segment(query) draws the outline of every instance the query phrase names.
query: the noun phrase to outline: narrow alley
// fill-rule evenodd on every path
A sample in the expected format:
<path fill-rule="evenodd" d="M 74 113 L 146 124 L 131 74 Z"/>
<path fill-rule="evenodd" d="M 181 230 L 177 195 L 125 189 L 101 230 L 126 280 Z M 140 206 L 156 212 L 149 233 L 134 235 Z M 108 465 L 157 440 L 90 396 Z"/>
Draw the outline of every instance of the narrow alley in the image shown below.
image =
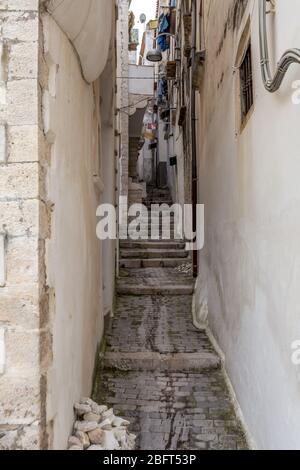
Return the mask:
<path fill-rule="evenodd" d="M 138 435 L 137 448 L 145 450 L 238 450 L 247 448 L 242 428 L 235 414 L 221 368 L 221 362 L 204 331 L 197 330 L 192 323 L 192 298 L 194 283 L 191 273 L 180 272 L 180 265 L 188 271 L 190 261 L 183 242 L 172 240 L 125 242 L 121 243 L 121 270 L 117 288 L 116 308 L 111 327 L 107 335 L 104 359 L 99 369 L 93 398 L 100 403 L 107 403 L 121 416 L 131 422 L 130 431 Z M 170 202 L 170 191 L 148 188 L 148 197 L 143 203 L 148 206 Z M 162 233 L 162 218 L 160 228 Z"/>
<path fill-rule="evenodd" d="M 300 0 L 0 0 L 0 466 L 6 451 L 66 451 L 72 462 L 88 465 L 94 457 L 85 451 L 97 451 L 96 464 L 104 464 L 105 453 L 118 454 L 147 450 L 150 455 L 193 455 L 195 466 L 211 457 L 223 460 L 222 450 L 245 450 L 237 455 L 255 455 L 254 450 L 300 450 L 300 182 L 299 133 L 300 109 Z M 77 462 L 72 451 L 82 451 Z"/>

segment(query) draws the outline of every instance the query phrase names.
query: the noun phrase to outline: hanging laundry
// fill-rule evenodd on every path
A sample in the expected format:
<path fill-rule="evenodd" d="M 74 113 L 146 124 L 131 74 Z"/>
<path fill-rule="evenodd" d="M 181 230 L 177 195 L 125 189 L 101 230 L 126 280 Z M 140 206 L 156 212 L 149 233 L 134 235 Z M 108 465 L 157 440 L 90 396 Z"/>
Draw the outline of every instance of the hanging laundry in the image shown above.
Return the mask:
<path fill-rule="evenodd" d="M 158 97 L 161 99 L 166 96 L 167 96 L 168 92 L 168 83 L 166 79 L 160 79 L 158 85 Z"/>
<path fill-rule="evenodd" d="M 160 34 L 169 32 L 170 28 L 170 15 L 169 13 L 167 14 L 161 14 L 159 18 L 159 28 L 158 33 Z M 169 40 L 168 36 L 163 35 L 158 38 L 157 41 L 158 46 L 162 52 L 163 52 L 169 49 Z"/>

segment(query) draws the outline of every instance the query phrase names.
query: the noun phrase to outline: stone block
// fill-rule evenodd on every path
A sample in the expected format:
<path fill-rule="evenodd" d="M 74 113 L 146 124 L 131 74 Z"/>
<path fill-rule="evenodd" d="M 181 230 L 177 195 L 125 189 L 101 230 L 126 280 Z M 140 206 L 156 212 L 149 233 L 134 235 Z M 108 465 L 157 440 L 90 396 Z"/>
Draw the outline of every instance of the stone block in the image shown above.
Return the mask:
<path fill-rule="evenodd" d="M 39 97 L 37 81 L 34 79 L 23 79 L 21 80 L 11 81 L 7 83 L 7 97 L 6 120 L 8 125 L 24 126 L 25 125 L 33 125 L 38 124 L 38 119 L 39 115 L 38 111 L 39 105 Z"/>
<path fill-rule="evenodd" d="M 15 330 L 7 328 L 5 337 L 6 349 L 6 373 L 11 377 L 19 378 L 33 377 L 38 374 L 39 370 L 40 360 L 39 333 L 31 330 L 27 331 L 22 329 Z"/>
<path fill-rule="evenodd" d="M 19 426 L 9 427 L 7 430 L 3 428 L 0 439 L 0 450 L 18 450 L 22 449 L 31 450 L 40 450 L 40 427 L 38 422 L 37 422 L 29 426 Z"/>
<path fill-rule="evenodd" d="M 0 230 L 5 230 L 10 237 L 15 237 L 33 235 L 38 235 L 39 209 L 39 200 L 33 200 L 18 201 L 0 202 Z"/>
<path fill-rule="evenodd" d="M 17 445 L 18 433 L 18 429 L 16 425 L 14 428 L 8 427 L 9 428 L 3 427 L 2 426 L 0 441 L 0 449 L 1 451 L 5 450 L 6 451 L 16 449 Z"/>
<path fill-rule="evenodd" d="M 22 43 L 12 44 L 10 48 L 10 53 L 8 65 L 8 80 L 23 79 L 30 79 L 37 78 L 38 74 L 38 47 L 37 43 L 33 43 Z"/>
<path fill-rule="evenodd" d="M 5 287 L 1 288 L 0 297 L 0 323 L 8 326 L 9 327 L 16 326 L 31 329 L 38 329 L 40 320 L 39 317 L 39 288 L 38 284 L 33 284 L 31 285 L 23 286 Z"/>
<path fill-rule="evenodd" d="M 0 10 L 17 11 L 38 11 L 39 5 L 39 0 L 0 0 Z"/>
<path fill-rule="evenodd" d="M 45 203 L 36 199 L 34 200 L 2 201 L 0 201 L 0 230 L 5 231 L 10 238 L 15 237 L 38 236 L 45 239 L 49 232 L 48 212 Z"/>
<path fill-rule="evenodd" d="M 4 166 L 0 166 L 0 200 L 27 199 L 39 198 L 39 167 L 38 163 L 27 163 L 25 164 L 12 164 Z"/>
<path fill-rule="evenodd" d="M 25 12 L 21 11 L 19 12 L 13 12 L 8 15 L 5 15 L 5 21 L 2 28 L 2 35 L 3 39 L 12 41 L 25 42 L 33 42 L 38 41 L 39 29 L 38 12 Z"/>
<path fill-rule="evenodd" d="M 39 155 L 39 148 L 41 148 L 41 152 L 43 152 L 43 148 L 39 144 L 39 132 L 37 124 L 32 126 L 9 126 L 7 134 L 8 144 L 7 146 L 8 162 L 12 163 L 29 162 L 34 162 L 38 161 Z"/>
<path fill-rule="evenodd" d="M 37 238 L 20 237 L 7 240 L 6 255 L 6 285 L 8 286 L 32 284 L 39 282 L 39 265 L 38 261 L 39 251 L 39 242 Z"/>
<path fill-rule="evenodd" d="M 38 421 L 36 421 L 36 422 L 29 426 L 23 427 L 22 431 L 20 434 L 18 441 L 18 448 L 20 449 L 31 450 L 36 451 L 41 450 L 41 436 L 41 432 L 40 425 Z"/>
<path fill-rule="evenodd" d="M 40 388 L 39 380 L 37 376 L 30 378 L 31 377 L 22 378 L 10 377 L 6 375 L 2 378 L 0 378 L 1 383 L 0 402 L 0 421 L 2 425 L 11 426 L 23 424 L 23 425 L 27 425 L 38 419 L 40 410 L 39 400 Z"/>
<path fill-rule="evenodd" d="M 2 125 L 0 125 L 0 164 L 2 163 L 6 163 L 7 155 L 6 148 L 7 150 L 6 137 L 6 126 Z"/>

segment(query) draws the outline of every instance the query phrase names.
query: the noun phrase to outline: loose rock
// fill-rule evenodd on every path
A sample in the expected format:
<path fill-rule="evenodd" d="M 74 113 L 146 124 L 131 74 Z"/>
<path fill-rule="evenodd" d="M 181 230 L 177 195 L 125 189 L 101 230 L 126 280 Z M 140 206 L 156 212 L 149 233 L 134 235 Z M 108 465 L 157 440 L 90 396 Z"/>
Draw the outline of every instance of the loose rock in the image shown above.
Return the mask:
<path fill-rule="evenodd" d="M 119 417 L 115 417 L 112 422 L 112 424 L 114 427 L 129 426 L 130 424 L 130 422 L 123 419 Z"/>
<path fill-rule="evenodd" d="M 98 405 L 98 409 L 97 413 L 101 415 L 108 410 L 108 407 L 104 405 L 102 406 Z"/>
<path fill-rule="evenodd" d="M 93 444 L 98 445 L 103 444 L 104 438 L 104 431 L 101 429 L 98 428 L 88 433 L 89 439 L 92 445 Z"/>
<path fill-rule="evenodd" d="M 114 411 L 112 407 L 111 409 L 108 410 L 103 413 L 102 414 L 102 418 L 105 419 L 113 419 L 114 415 Z"/>
<path fill-rule="evenodd" d="M 103 431 L 103 439 L 102 444 L 105 450 L 119 450 L 120 448 L 119 444 L 115 437 L 113 432 L 111 431 Z"/>
<path fill-rule="evenodd" d="M 104 430 L 111 430 L 112 428 L 111 424 L 111 420 L 110 419 L 106 419 L 102 422 L 98 424 L 100 425 L 98 427 Z"/>
<path fill-rule="evenodd" d="M 108 407 L 103 405 L 104 406 L 101 406 L 94 402 L 92 402 L 91 407 L 92 408 L 92 412 L 96 414 L 101 415 L 108 410 Z"/>
<path fill-rule="evenodd" d="M 90 413 L 85 414 L 83 417 L 84 421 L 93 422 L 99 423 L 101 419 L 101 415 L 90 412 Z"/>
<path fill-rule="evenodd" d="M 82 397 L 79 402 L 80 404 L 84 404 L 87 405 L 92 406 L 92 403 L 94 403 L 93 400 L 89 399 L 91 398 L 86 397 Z"/>
<path fill-rule="evenodd" d="M 89 447 L 90 447 L 90 441 L 88 436 L 85 432 L 79 431 L 76 432 L 76 437 L 78 438 L 80 442 L 83 447 L 84 451 L 85 450 Z"/>
<path fill-rule="evenodd" d="M 87 413 L 88 413 L 92 411 L 91 406 L 90 406 L 86 404 L 76 403 L 74 406 L 74 408 L 76 412 L 77 416 L 81 417 L 82 416 Z"/>
<path fill-rule="evenodd" d="M 126 437 L 126 431 L 127 433 L 126 429 L 121 429 L 115 428 L 113 431 L 115 437 L 118 441 L 120 443 L 123 438 Z"/>
<path fill-rule="evenodd" d="M 83 445 L 79 438 L 75 436 L 71 436 L 68 441 L 68 445 L 71 447 L 72 446 L 77 446 L 82 447 L 81 451 L 82 449 L 83 451 Z"/>
<path fill-rule="evenodd" d="M 68 442 L 69 450 L 96 450 L 100 451 L 107 450 L 133 450 L 135 446 L 135 436 L 128 433 L 127 427 L 130 423 L 122 418 L 115 416 L 113 408 L 108 409 L 107 405 L 99 405 L 89 398 L 81 398 L 79 403 L 75 404 L 74 408 L 79 419 L 74 424 L 75 433 L 70 437 Z"/>
<path fill-rule="evenodd" d="M 97 424 L 96 422 L 78 421 L 75 424 L 75 428 L 77 431 L 81 431 L 87 433 L 88 433 L 96 429 L 97 428 Z"/>
<path fill-rule="evenodd" d="M 174 267 L 174 271 L 178 273 L 189 274 L 189 275 L 192 274 L 193 270 L 192 265 L 191 263 L 185 263 L 187 264 L 183 264 L 175 268 Z"/>

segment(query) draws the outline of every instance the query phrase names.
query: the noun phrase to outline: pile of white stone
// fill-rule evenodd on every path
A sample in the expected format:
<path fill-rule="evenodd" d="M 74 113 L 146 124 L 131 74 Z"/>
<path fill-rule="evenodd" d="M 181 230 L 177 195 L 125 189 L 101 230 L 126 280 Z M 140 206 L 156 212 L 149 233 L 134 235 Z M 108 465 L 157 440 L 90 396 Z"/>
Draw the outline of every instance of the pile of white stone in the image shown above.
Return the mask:
<path fill-rule="evenodd" d="M 193 267 L 191 263 L 185 263 L 187 264 L 183 264 L 174 268 L 175 272 L 184 274 L 188 274 L 188 275 L 193 273 Z"/>
<path fill-rule="evenodd" d="M 115 417 L 113 408 L 109 409 L 106 405 L 101 406 L 89 398 L 82 398 L 80 402 L 75 404 L 74 408 L 77 418 L 74 427 L 74 434 L 69 438 L 68 445 L 69 450 L 133 450 L 135 446 L 136 435 L 128 433 L 129 422 L 119 417 Z"/>

